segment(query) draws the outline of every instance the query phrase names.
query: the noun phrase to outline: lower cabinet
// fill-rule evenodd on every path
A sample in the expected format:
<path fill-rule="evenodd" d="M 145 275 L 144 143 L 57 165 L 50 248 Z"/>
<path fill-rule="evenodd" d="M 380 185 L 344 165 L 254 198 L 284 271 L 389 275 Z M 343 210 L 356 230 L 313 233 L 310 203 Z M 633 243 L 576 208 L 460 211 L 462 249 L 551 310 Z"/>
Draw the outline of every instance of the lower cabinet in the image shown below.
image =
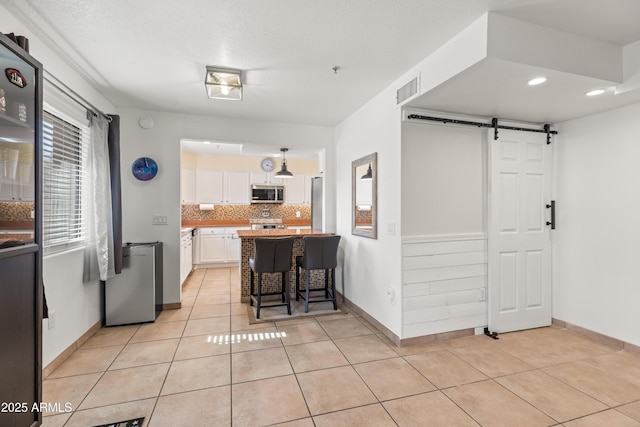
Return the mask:
<path fill-rule="evenodd" d="M 197 246 L 196 265 L 235 263 L 240 262 L 241 240 L 237 234 L 237 230 L 242 229 L 251 229 L 248 227 L 235 227 L 231 228 L 215 227 L 210 228 L 199 228 L 197 236 L 198 241 Z"/>
<path fill-rule="evenodd" d="M 186 279 L 189 275 L 193 267 L 193 239 L 191 233 L 181 237 L 180 266 L 180 283 L 182 284 Z"/>

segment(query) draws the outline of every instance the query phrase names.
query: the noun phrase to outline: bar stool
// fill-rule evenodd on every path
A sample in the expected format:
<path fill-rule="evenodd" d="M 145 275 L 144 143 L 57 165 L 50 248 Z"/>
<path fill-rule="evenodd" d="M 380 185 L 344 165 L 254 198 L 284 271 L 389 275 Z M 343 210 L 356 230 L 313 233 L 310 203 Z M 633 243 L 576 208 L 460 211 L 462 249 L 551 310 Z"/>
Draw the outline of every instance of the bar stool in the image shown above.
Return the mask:
<path fill-rule="evenodd" d="M 308 313 L 308 307 L 309 303 L 329 301 L 333 302 L 334 310 L 337 310 L 337 302 L 335 284 L 335 269 L 337 266 L 337 250 L 341 236 L 335 235 L 333 236 L 303 236 L 304 256 L 296 256 L 296 301 L 301 297 L 305 300 L 305 313 Z M 314 289 L 310 287 L 311 279 L 310 270 L 324 270 L 325 285 L 324 288 L 318 288 Z M 300 275 L 303 268 L 306 270 L 306 280 L 304 294 L 300 288 Z M 309 300 L 309 292 L 324 292 L 326 298 Z M 331 275 L 332 288 L 329 287 L 329 275 Z"/>
<path fill-rule="evenodd" d="M 255 253 L 254 258 L 249 258 L 249 265 L 251 269 L 250 284 L 250 305 L 253 306 L 254 300 L 257 306 L 256 313 L 256 318 L 259 319 L 261 307 L 283 306 L 287 306 L 288 315 L 291 315 L 289 283 L 289 274 L 292 263 L 292 253 L 294 238 L 255 238 L 254 243 Z M 274 292 L 262 293 L 262 277 L 264 273 L 282 273 L 282 287 L 280 292 Z M 282 303 L 262 305 L 262 295 L 279 295 L 282 294 Z M 254 274 L 258 274 L 257 287 L 257 293 L 254 295 Z"/>

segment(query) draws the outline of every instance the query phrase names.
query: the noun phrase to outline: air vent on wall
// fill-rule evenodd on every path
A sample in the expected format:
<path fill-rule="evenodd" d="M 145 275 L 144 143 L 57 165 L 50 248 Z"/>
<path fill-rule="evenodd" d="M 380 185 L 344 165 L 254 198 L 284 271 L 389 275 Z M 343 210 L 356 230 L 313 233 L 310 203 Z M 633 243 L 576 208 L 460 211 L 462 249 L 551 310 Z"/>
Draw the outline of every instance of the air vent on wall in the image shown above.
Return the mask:
<path fill-rule="evenodd" d="M 418 83 L 417 82 L 418 78 L 416 77 L 406 84 L 397 90 L 397 104 L 400 104 L 407 99 L 411 97 L 417 93 L 418 87 L 417 88 Z"/>

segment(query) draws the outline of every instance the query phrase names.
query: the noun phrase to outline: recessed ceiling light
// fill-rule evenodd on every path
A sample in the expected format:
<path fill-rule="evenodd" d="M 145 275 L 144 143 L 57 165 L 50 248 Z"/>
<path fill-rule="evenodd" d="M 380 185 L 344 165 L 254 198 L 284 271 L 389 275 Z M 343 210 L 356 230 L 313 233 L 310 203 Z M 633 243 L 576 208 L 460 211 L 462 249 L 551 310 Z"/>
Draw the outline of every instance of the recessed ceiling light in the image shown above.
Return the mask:
<path fill-rule="evenodd" d="M 592 90 L 586 93 L 586 96 L 595 96 L 603 94 L 606 91 L 603 89 L 594 89 L 596 90 Z"/>
<path fill-rule="evenodd" d="M 533 86 L 541 84 L 547 81 L 547 78 L 545 77 L 538 77 L 528 81 L 528 85 Z"/>

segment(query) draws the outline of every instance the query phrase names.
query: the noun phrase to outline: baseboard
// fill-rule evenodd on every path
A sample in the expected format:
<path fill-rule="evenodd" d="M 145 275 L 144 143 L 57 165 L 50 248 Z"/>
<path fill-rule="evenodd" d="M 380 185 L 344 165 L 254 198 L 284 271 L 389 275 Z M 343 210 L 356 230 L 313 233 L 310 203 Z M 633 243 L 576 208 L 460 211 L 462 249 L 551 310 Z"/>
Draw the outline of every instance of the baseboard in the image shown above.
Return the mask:
<path fill-rule="evenodd" d="M 475 335 L 475 331 L 473 328 L 416 337 L 402 339 L 395 334 L 357 305 L 338 292 L 338 295 L 349 310 L 362 317 L 370 323 L 384 335 L 399 347 L 431 343 L 457 338 Z"/>
<path fill-rule="evenodd" d="M 552 318 L 552 324 L 559 327 L 578 333 L 586 337 L 602 344 L 629 351 L 640 355 L 640 346 L 633 344 L 611 337 L 571 323 L 563 321 L 559 319 Z"/>
<path fill-rule="evenodd" d="M 101 328 L 102 324 L 102 320 L 97 322 L 79 338 L 74 342 L 43 369 L 43 379 L 45 379 L 67 359 L 90 338 Z"/>
<path fill-rule="evenodd" d="M 169 303 L 163 304 L 163 310 L 181 309 L 181 302 L 177 302 L 179 303 Z"/>

